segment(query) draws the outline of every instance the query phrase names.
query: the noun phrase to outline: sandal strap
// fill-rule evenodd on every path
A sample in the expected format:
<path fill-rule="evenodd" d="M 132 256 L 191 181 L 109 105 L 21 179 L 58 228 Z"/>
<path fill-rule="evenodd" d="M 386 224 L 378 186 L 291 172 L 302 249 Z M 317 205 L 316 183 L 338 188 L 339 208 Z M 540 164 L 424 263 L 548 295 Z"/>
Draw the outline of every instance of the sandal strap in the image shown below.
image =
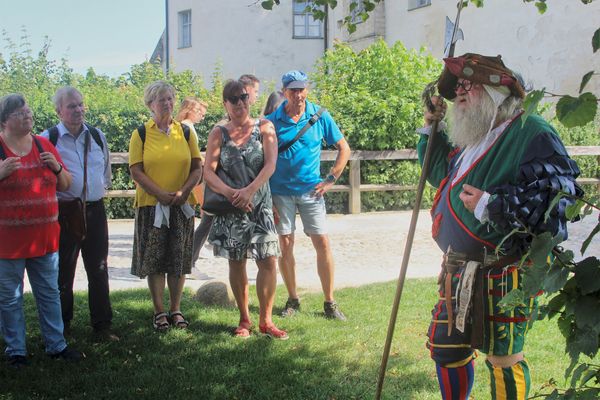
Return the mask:
<path fill-rule="evenodd" d="M 175 326 L 180 327 L 185 324 L 185 327 L 189 326 L 189 323 L 185 318 L 181 311 L 173 311 L 175 312 L 170 312 L 170 317 L 171 321 Z M 177 316 L 181 317 L 181 319 L 177 321 L 173 321 L 173 317 Z"/>
<path fill-rule="evenodd" d="M 168 314 L 165 312 L 162 312 L 154 314 L 154 321 L 156 321 L 156 322 L 163 317 L 168 318 Z"/>
<path fill-rule="evenodd" d="M 162 312 L 154 314 L 153 318 L 153 322 L 152 322 L 154 329 L 161 331 L 163 331 L 169 328 L 170 324 L 168 321 L 168 314 L 165 312 Z M 162 322 L 159 321 L 163 318 L 166 318 L 166 320 Z"/>
<path fill-rule="evenodd" d="M 234 335 L 235 337 L 244 338 L 248 338 L 251 334 L 251 332 L 249 328 L 246 328 L 240 325 L 234 331 Z"/>
<path fill-rule="evenodd" d="M 264 334 L 270 337 L 277 339 L 285 340 L 289 338 L 287 332 L 278 328 L 274 325 L 269 325 L 271 326 L 259 326 L 259 330 Z"/>

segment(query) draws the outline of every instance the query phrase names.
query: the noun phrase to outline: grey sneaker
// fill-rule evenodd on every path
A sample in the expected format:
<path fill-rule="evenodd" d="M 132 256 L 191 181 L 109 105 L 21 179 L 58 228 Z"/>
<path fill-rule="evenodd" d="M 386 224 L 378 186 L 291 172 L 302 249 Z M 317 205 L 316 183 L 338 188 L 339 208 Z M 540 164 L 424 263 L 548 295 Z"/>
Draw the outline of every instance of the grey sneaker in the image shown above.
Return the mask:
<path fill-rule="evenodd" d="M 345 316 L 339 308 L 338 304 L 334 301 L 335 302 L 324 302 L 324 312 L 325 318 L 330 319 L 336 319 L 342 321 L 346 321 L 346 317 Z"/>
<path fill-rule="evenodd" d="M 285 305 L 284 309 L 281 313 L 280 316 L 285 318 L 286 317 L 290 317 L 294 315 L 298 312 L 300 311 L 300 304 L 299 299 L 294 299 L 288 298 Z"/>

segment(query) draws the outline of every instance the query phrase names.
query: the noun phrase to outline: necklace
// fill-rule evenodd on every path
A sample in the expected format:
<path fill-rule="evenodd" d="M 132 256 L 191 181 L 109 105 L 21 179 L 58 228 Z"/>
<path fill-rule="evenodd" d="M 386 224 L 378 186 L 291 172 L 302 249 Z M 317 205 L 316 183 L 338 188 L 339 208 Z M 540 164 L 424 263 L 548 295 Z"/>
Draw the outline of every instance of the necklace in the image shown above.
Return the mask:
<path fill-rule="evenodd" d="M 30 148 L 23 150 L 19 149 L 16 145 L 16 143 L 8 143 L 10 142 L 8 137 L 4 134 L 1 134 L 2 138 L 4 142 L 10 150 L 13 153 L 20 157 L 26 156 L 26 155 L 30 153 L 31 149 L 32 143 L 29 143 L 25 145 Z"/>
<path fill-rule="evenodd" d="M 13 151 L 13 153 L 14 153 L 20 157 L 22 157 L 26 155 L 31 151 L 29 150 L 25 151 Z"/>

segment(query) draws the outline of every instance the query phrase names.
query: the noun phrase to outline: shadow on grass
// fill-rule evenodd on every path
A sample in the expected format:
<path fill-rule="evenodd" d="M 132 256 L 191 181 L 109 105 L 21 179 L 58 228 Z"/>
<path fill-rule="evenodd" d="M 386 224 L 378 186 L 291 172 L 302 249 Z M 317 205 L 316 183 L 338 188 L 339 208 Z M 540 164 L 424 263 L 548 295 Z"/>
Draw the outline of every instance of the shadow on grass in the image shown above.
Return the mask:
<path fill-rule="evenodd" d="M 231 337 L 239 316 L 236 309 L 206 308 L 195 302 L 189 290 L 184 293 L 182 309 L 191 323 L 188 330 L 172 329 L 165 333 L 154 332 L 151 325 L 152 308 L 147 290 L 117 291 L 111 294 L 114 313 L 113 327 L 122 339 L 117 343 L 93 343 L 87 317 L 87 293 L 77 293 L 73 334 L 69 344 L 86 353 L 87 359 L 77 365 L 51 360 L 44 355 L 34 303 L 30 295 L 26 295 L 26 319 L 28 326 L 28 347 L 31 354 L 31 366 L 19 371 L 9 370 L 4 364 L 0 368 L 0 399 L 56 399 L 103 398 L 120 399 L 139 398 L 192 399 L 356 399 L 373 398 L 389 310 L 387 303 L 394 286 L 387 284 L 338 291 L 338 302 L 345 305 L 351 321 L 344 323 L 325 320 L 319 316 L 323 304 L 320 294 L 303 297 L 304 313 L 293 319 L 275 319 L 276 324 L 290 332 L 289 341 L 275 341 L 255 333 L 247 340 Z M 425 398 L 416 393 L 436 394 L 436 384 L 428 370 L 419 367 L 403 369 L 401 373 L 394 372 L 397 366 L 418 366 L 423 351 L 405 353 L 393 349 L 384 398 Z M 257 324 L 257 309 L 253 306 L 253 315 Z M 422 336 L 415 343 L 422 343 Z"/>

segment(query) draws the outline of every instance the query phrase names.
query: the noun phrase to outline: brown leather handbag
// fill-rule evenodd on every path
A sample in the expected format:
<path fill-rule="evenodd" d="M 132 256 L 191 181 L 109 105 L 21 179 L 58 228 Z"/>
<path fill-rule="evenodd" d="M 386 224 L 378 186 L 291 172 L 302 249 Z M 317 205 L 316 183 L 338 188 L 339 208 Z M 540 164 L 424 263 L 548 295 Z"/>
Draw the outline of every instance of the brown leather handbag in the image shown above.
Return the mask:
<path fill-rule="evenodd" d="M 79 198 L 75 198 L 75 199 L 63 201 L 59 201 L 59 222 L 61 229 L 67 232 L 72 236 L 79 241 L 82 241 L 86 235 L 86 226 L 85 209 L 83 201 Z"/>
<path fill-rule="evenodd" d="M 86 213 L 87 183 L 87 159 L 90 141 L 89 140 L 89 131 L 85 138 L 84 145 L 84 166 L 82 199 L 78 197 L 70 200 L 65 200 L 59 201 L 59 223 L 62 230 L 69 233 L 74 238 L 79 241 L 85 240 L 87 230 Z"/>

